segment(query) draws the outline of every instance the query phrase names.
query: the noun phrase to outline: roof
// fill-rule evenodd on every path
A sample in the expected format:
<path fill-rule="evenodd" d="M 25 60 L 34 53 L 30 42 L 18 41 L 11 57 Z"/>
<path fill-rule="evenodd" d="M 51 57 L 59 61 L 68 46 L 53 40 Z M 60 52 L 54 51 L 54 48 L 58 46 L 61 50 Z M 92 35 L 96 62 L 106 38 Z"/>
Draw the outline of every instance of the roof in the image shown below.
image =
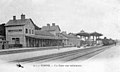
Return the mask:
<path fill-rule="evenodd" d="M 54 31 L 58 29 L 60 31 L 61 31 L 59 26 L 57 25 L 53 26 L 43 26 L 41 30 L 52 31 Z"/>
<path fill-rule="evenodd" d="M 19 19 L 15 20 L 9 20 L 6 24 L 5 26 L 22 26 L 28 23 L 26 22 L 30 20 L 33 24 L 34 25 L 36 30 L 38 30 L 42 29 L 35 24 L 34 23 L 32 20 L 33 19 L 28 19 L 20 20 L 22 19 Z"/>
<path fill-rule="evenodd" d="M 76 36 L 71 34 L 70 35 L 61 33 L 68 38 L 80 39 Z"/>
<path fill-rule="evenodd" d="M 54 35 L 47 31 L 35 30 L 35 35 L 39 35 L 48 36 L 54 36 Z"/>
<path fill-rule="evenodd" d="M 22 19 L 18 19 L 16 20 L 9 20 L 5 26 L 9 26 L 13 25 L 11 26 L 16 25 L 23 25 L 28 24 L 26 22 L 30 19 L 20 20 Z"/>
<path fill-rule="evenodd" d="M 40 30 L 42 29 L 35 24 L 34 23 L 31 18 L 30 20 L 33 24 L 35 26 L 35 30 Z"/>
<path fill-rule="evenodd" d="M 61 33 L 57 33 L 57 37 L 58 37 L 62 39 L 69 39 Z"/>
<path fill-rule="evenodd" d="M 38 35 L 27 35 L 25 36 L 34 38 L 43 39 L 56 39 L 52 36 L 48 36 Z"/>
<path fill-rule="evenodd" d="M 27 35 L 25 36 L 30 37 L 40 39 L 52 39 L 61 40 L 64 39 L 56 36 L 50 36 L 38 35 Z"/>
<path fill-rule="evenodd" d="M 43 39 L 65 39 L 65 38 L 58 36 L 56 36 L 52 34 L 47 31 L 35 30 L 35 35 L 27 35 L 25 36 L 34 38 Z"/>
<path fill-rule="evenodd" d="M 95 32 L 89 34 L 92 36 L 102 36 L 103 34 Z"/>
<path fill-rule="evenodd" d="M 88 33 L 83 30 L 80 31 L 80 32 L 75 35 L 84 36 L 89 36 L 89 33 Z"/>

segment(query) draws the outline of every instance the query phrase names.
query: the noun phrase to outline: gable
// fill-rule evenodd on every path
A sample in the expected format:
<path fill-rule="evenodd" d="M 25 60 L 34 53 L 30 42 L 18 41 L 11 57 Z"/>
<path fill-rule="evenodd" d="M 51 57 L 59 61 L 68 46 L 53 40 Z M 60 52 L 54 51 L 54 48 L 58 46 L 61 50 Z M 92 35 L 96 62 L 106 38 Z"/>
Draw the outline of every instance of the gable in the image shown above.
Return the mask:
<path fill-rule="evenodd" d="M 35 24 L 34 23 L 32 20 L 33 19 L 29 19 L 34 26 L 35 28 L 35 30 L 40 30 L 42 29 Z"/>

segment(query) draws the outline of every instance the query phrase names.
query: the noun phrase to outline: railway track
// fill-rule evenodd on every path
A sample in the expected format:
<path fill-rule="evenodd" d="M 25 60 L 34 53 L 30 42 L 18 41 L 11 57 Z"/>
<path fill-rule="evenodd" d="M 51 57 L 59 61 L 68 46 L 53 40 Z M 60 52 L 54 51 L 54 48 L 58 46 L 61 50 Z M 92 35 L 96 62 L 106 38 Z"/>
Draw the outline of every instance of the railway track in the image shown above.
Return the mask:
<path fill-rule="evenodd" d="M 94 47 L 90 48 L 82 49 L 75 50 L 66 52 L 58 53 L 48 55 L 40 56 L 29 58 L 17 60 L 11 61 L 9 62 L 13 62 L 26 63 L 37 62 L 40 63 L 53 61 L 52 62 L 54 61 L 65 62 L 67 62 L 77 60 L 79 60 L 84 57 L 88 55 L 92 55 L 93 54 L 94 55 L 99 53 L 109 48 L 111 46 L 103 46 L 99 47 Z"/>

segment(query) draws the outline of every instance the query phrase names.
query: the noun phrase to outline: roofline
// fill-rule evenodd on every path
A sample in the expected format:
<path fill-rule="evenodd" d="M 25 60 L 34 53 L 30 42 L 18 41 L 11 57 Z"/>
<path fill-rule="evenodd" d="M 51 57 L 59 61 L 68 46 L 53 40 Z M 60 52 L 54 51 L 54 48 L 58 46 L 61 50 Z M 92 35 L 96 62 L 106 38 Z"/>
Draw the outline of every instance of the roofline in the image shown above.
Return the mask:
<path fill-rule="evenodd" d="M 61 31 L 60 27 L 57 25 L 60 31 Z"/>
<path fill-rule="evenodd" d="M 41 28 L 36 25 L 30 17 L 30 21 L 32 22 L 35 27 L 40 28 L 37 30 L 41 30 Z"/>

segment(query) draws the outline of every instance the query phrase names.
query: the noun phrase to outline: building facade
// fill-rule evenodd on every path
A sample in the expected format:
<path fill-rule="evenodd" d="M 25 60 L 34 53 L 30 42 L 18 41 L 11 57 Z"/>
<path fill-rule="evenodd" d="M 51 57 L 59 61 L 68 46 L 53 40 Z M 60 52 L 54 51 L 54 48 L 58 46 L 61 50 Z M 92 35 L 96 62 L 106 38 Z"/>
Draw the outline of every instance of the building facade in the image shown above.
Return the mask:
<path fill-rule="evenodd" d="M 43 26 L 41 29 L 41 31 L 47 31 L 57 37 L 55 38 L 61 41 L 61 45 L 64 45 L 62 46 L 67 45 L 68 45 L 67 41 L 68 43 L 68 38 L 64 36 L 61 32 L 61 30 L 59 26 L 54 23 L 50 24 L 52 25 L 48 24 L 46 25 L 48 26 Z"/>
<path fill-rule="evenodd" d="M 52 24 L 54 25 L 50 27 L 49 25 L 45 26 L 41 28 L 40 28 L 34 24 L 35 23 L 31 20 L 33 19 L 26 19 L 24 14 L 22 14 L 21 17 L 21 19 L 16 19 L 16 16 L 13 16 L 13 19 L 8 21 L 5 26 L 6 28 L 6 40 L 9 41 L 10 46 L 11 45 L 16 44 L 20 44 L 24 47 L 40 47 L 51 46 L 55 46 L 62 45 L 62 42 L 63 38 L 61 38 L 57 36 L 55 36 L 57 35 L 55 34 L 60 32 L 60 30 L 59 26 L 55 26 L 55 24 Z"/>
<path fill-rule="evenodd" d="M 34 29 L 35 30 L 34 24 L 31 19 L 27 19 L 26 20 L 25 15 L 22 14 L 21 17 L 21 19 L 16 19 L 15 15 L 14 17 L 13 15 L 13 20 L 9 20 L 5 26 L 6 26 L 6 40 L 10 41 L 9 42 L 9 44 L 23 44 L 21 45 L 26 46 L 26 41 L 25 36 L 28 35 L 29 36 L 30 35 L 34 35 L 35 33 Z"/>

